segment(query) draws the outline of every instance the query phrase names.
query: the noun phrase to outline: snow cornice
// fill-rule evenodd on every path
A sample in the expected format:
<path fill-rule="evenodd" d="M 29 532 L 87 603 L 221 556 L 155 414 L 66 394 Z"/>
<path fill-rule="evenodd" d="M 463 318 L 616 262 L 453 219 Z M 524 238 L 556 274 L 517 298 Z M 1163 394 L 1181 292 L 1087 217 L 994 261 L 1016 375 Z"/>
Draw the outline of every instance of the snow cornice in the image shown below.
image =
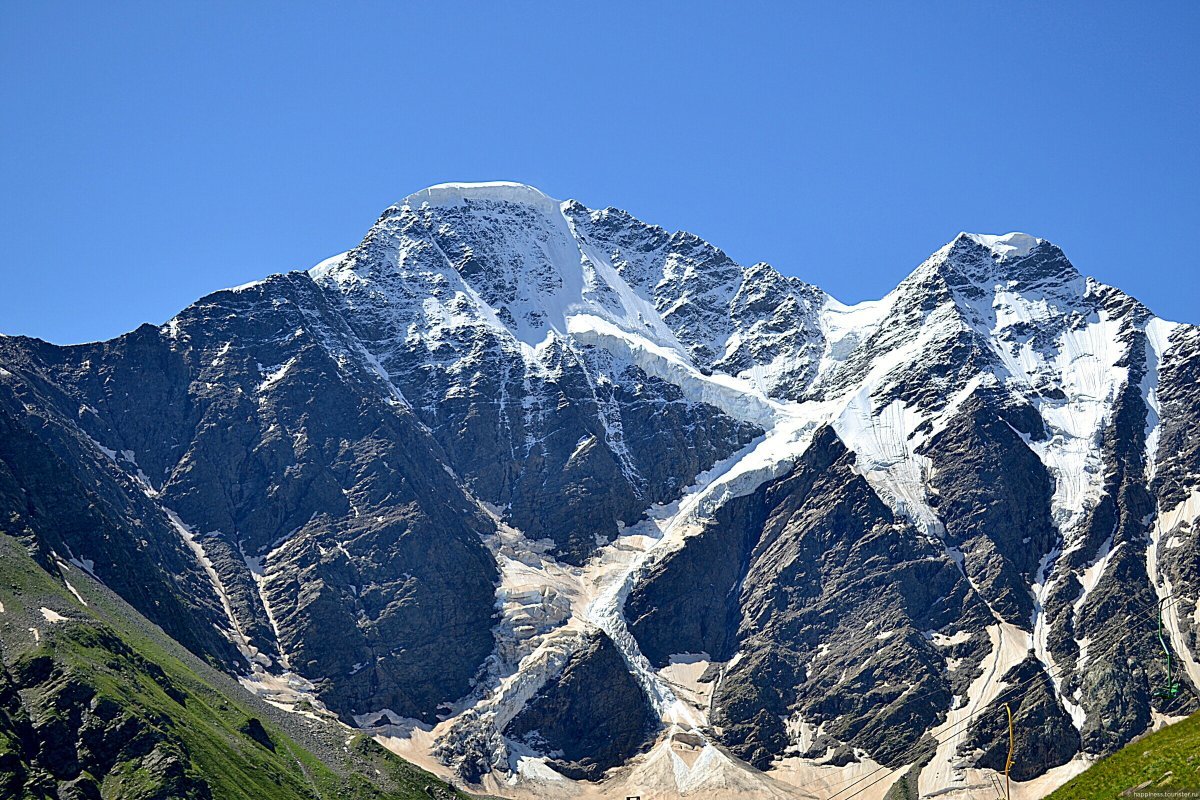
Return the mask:
<path fill-rule="evenodd" d="M 1003 261 L 1022 258 L 1027 256 L 1045 241 L 1022 232 L 1012 232 L 1001 235 L 961 232 L 957 238 L 966 238 L 988 249 L 998 260 Z"/>
<path fill-rule="evenodd" d="M 486 182 L 458 182 L 437 184 L 408 195 L 396 206 L 416 209 L 425 205 L 434 206 L 450 206 L 459 205 L 466 201 L 489 201 L 530 206 L 545 210 L 557 210 L 561 205 L 561 201 L 554 199 L 535 187 L 522 183 L 503 181 Z"/>

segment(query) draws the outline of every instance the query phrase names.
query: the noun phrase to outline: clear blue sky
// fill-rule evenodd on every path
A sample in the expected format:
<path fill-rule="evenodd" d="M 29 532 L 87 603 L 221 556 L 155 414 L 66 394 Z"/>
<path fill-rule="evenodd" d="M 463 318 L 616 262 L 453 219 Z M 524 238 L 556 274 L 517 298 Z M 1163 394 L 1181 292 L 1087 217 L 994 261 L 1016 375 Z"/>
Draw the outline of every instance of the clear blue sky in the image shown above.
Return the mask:
<path fill-rule="evenodd" d="M 160 323 L 206 292 L 314 263 L 354 245 L 384 207 L 426 184 L 458 180 L 516 179 L 593 206 L 615 205 L 669 228 L 691 229 L 745 263 L 764 259 L 849 301 L 880 296 L 956 232 L 1023 230 L 1058 242 L 1081 270 L 1122 287 L 1168 318 L 1200 322 L 1197 240 L 1200 229 L 1200 3 L 548 3 L 189 3 L 63 3 L 9 1 L 0 16 L 0 238 L 5 252 L 0 291 L 0 332 L 71 342 L 110 337 L 146 321 Z"/>

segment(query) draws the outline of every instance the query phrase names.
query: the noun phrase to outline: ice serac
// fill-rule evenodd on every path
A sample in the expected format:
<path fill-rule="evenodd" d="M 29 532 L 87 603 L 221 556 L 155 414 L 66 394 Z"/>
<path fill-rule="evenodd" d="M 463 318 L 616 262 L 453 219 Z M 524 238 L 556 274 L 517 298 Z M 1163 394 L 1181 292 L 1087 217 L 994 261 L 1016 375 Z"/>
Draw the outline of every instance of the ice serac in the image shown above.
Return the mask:
<path fill-rule="evenodd" d="M 359 727 L 406 756 L 490 795 L 568 797 L 595 790 L 622 796 L 781 797 L 861 788 L 963 798 L 988 796 L 1007 749 L 1006 701 L 1017 716 L 1018 790 L 1031 797 L 1156 724 L 1195 709 L 1200 670 L 1200 570 L 1197 555 L 1200 336 L 1193 326 L 1164 322 L 1131 297 L 1082 275 L 1053 243 L 1022 233 L 956 235 L 881 299 L 847 305 L 765 264 L 741 265 L 711 243 L 512 182 L 433 185 L 386 209 L 358 245 L 311 268 L 208 295 L 161 327 L 145 326 L 114 341 L 63 348 L 28 339 L 0 338 L 0 512 L 40 561 L 85 567 L 182 643 L 282 708 Z M 1180 693 L 1166 698 L 1156 610 L 1160 600 Z"/>

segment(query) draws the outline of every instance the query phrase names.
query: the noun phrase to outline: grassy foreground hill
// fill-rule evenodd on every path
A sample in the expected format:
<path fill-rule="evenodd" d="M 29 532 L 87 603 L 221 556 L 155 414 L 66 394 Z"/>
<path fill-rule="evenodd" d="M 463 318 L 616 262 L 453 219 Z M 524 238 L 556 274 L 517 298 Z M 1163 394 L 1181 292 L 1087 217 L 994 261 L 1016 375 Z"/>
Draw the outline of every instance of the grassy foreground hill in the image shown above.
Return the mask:
<path fill-rule="evenodd" d="M 373 741 L 334 724 L 279 711 L 244 691 L 236 682 L 200 661 L 76 566 L 37 563 L 18 540 L 0 532 L 0 799 L 21 798 L 255 800 L 392 800 L 466 797 L 427 773 L 385 751 Z"/>
<path fill-rule="evenodd" d="M 1048 800 L 1101 800 L 1106 798 L 1187 796 L 1188 792 L 1200 797 L 1200 712 L 1184 720 L 1155 732 L 1128 745 L 1114 754 L 1100 761 L 1050 795 Z"/>

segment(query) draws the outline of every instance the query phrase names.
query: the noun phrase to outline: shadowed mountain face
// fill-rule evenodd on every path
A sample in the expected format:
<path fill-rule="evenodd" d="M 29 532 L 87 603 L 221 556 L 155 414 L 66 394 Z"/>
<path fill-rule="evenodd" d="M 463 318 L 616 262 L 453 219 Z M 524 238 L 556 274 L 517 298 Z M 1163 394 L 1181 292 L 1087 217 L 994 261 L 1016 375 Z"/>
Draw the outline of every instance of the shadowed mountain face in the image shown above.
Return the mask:
<path fill-rule="evenodd" d="M 848 306 L 763 264 L 744 267 L 701 239 L 647 225 L 616 209 L 591 210 L 513 183 L 434 186 L 385 211 L 356 248 L 313 267 L 207 296 L 161 327 L 146 326 L 112 341 L 61 348 L 25 338 L 0 338 L 0 521 L 47 570 L 66 563 L 91 573 L 179 643 L 279 706 L 340 720 L 417 748 L 467 780 L 501 785 L 620 776 L 633 791 L 770 793 L 797 774 L 838 774 L 864 761 L 903 771 L 922 791 L 970 791 L 1006 755 L 1003 703 L 1015 703 L 1021 781 L 1127 744 L 1157 717 L 1194 711 L 1200 675 L 1200 549 L 1196 544 L 1200 339 L 1194 327 L 1164 322 L 1127 295 L 1082 276 L 1053 244 L 1024 235 L 961 235 L 931 256 L 884 299 Z M 1179 692 L 1170 696 L 1155 607 L 1166 597 L 1164 637 Z"/>

